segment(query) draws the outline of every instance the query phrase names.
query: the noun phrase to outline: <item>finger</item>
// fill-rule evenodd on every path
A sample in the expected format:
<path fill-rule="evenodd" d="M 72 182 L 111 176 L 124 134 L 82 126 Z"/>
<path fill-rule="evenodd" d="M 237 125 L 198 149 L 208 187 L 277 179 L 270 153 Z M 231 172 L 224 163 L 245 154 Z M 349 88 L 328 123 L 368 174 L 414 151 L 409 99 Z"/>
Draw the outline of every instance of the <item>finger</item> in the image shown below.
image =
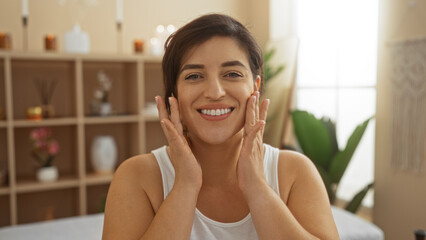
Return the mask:
<path fill-rule="evenodd" d="M 256 91 L 255 93 L 256 97 L 255 110 L 255 117 L 256 123 L 259 119 L 259 107 L 260 95 L 259 91 Z"/>
<path fill-rule="evenodd" d="M 261 120 L 256 123 L 251 131 L 247 133 L 247 134 L 244 139 L 244 143 L 247 144 L 248 144 L 249 149 L 252 148 L 254 141 L 257 135 L 261 130 L 264 126 L 265 125 L 265 121 Z"/>
<path fill-rule="evenodd" d="M 168 119 L 162 119 L 160 122 L 164 133 L 168 142 L 170 146 L 175 146 L 181 143 L 181 139 L 173 123 Z"/>
<path fill-rule="evenodd" d="M 254 95 L 252 95 L 248 100 L 246 108 L 245 129 L 246 128 L 247 128 L 246 131 L 250 131 L 250 130 L 255 124 L 255 112 L 256 96 Z"/>
<path fill-rule="evenodd" d="M 155 98 L 156 104 L 157 102 L 157 107 L 159 115 L 159 118 L 160 120 L 165 119 L 169 119 L 169 117 L 167 109 L 164 101 L 162 97 L 160 96 L 156 96 Z"/>
<path fill-rule="evenodd" d="M 262 103 L 260 107 L 260 121 L 265 121 L 266 124 L 267 113 L 268 107 L 269 109 L 270 99 L 265 99 L 267 100 L 262 101 Z M 261 128 L 260 135 L 261 139 L 263 139 L 263 137 L 265 126 Z"/>
<path fill-rule="evenodd" d="M 263 100 L 261 105 L 260 107 L 259 120 L 263 120 L 266 121 L 267 113 L 267 111 L 269 107 L 270 103 L 270 99 L 267 99 Z"/>
<path fill-rule="evenodd" d="M 177 99 L 173 97 L 169 97 L 169 101 L 171 110 L 171 115 L 170 119 L 174 125 L 178 133 L 178 134 L 183 135 L 183 128 L 180 120 L 180 116 L 178 104 Z"/>

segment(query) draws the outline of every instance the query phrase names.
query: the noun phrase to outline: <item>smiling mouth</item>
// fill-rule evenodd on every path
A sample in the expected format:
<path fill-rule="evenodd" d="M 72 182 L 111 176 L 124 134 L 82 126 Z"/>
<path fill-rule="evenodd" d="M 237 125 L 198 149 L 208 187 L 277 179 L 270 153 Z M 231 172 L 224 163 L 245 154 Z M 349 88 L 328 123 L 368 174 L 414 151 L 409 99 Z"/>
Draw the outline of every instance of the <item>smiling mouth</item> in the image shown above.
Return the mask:
<path fill-rule="evenodd" d="M 235 109 L 232 107 L 228 108 L 212 109 L 198 109 L 197 111 L 202 114 L 204 115 L 211 116 L 218 116 L 225 115 L 233 111 Z"/>

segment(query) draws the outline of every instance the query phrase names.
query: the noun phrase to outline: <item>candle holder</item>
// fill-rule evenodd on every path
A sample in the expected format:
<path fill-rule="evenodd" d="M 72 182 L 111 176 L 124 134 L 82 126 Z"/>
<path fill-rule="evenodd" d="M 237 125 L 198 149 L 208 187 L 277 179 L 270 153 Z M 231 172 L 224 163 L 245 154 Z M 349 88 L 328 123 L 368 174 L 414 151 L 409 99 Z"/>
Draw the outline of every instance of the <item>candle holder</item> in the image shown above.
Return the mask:
<path fill-rule="evenodd" d="M 28 50 L 28 28 L 27 30 L 28 22 L 28 18 L 27 16 L 23 16 L 22 18 L 23 30 L 23 50 L 26 51 Z"/>
<path fill-rule="evenodd" d="M 0 49 L 11 49 L 11 39 L 10 35 L 6 33 L 0 32 Z"/>
<path fill-rule="evenodd" d="M 117 22 L 116 24 L 117 32 L 117 49 L 118 53 L 122 53 L 122 33 L 121 28 L 122 30 L 122 24 L 121 22 Z"/>
<path fill-rule="evenodd" d="M 143 53 L 143 40 L 141 39 L 136 39 L 134 42 L 134 52 L 137 53 Z"/>
<path fill-rule="evenodd" d="M 50 51 L 55 51 L 57 48 L 56 40 L 56 36 L 52 34 L 47 34 L 45 37 L 44 41 L 45 45 L 45 50 Z"/>

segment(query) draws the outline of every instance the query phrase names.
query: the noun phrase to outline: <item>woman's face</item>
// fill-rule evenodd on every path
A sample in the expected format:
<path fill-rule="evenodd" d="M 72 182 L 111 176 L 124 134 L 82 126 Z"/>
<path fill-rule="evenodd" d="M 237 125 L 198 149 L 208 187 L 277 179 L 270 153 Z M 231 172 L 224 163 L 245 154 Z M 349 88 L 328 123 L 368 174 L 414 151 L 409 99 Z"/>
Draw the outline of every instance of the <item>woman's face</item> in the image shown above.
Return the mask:
<path fill-rule="evenodd" d="M 240 47 L 236 41 L 228 37 L 214 37 L 193 48 L 184 56 L 177 83 L 178 100 L 181 118 L 184 124 L 188 128 L 189 137 L 198 139 L 209 144 L 217 144 L 222 143 L 236 134 L 241 131 L 244 125 L 247 100 L 258 87 L 260 82 L 260 76 L 254 81 L 249 65 L 248 57 L 245 51 Z"/>

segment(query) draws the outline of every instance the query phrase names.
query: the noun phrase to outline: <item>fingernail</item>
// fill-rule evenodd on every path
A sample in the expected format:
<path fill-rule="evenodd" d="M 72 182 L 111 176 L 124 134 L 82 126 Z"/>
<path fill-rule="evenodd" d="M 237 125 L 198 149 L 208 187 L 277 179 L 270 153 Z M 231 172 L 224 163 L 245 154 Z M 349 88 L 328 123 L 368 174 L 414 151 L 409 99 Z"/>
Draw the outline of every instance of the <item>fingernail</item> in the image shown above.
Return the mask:
<path fill-rule="evenodd" d="M 255 104 L 257 96 L 255 94 L 253 97 L 253 101 Z"/>
<path fill-rule="evenodd" d="M 170 103 L 172 101 L 172 97 L 170 97 L 168 99 Z"/>
<path fill-rule="evenodd" d="M 158 103 L 158 96 L 155 96 L 155 101 L 157 105 Z"/>
<path fill-rule="evenodd" d="M 160 122 L 163 127 L 164 125 L 164 120 L 161 120 Z"/>

